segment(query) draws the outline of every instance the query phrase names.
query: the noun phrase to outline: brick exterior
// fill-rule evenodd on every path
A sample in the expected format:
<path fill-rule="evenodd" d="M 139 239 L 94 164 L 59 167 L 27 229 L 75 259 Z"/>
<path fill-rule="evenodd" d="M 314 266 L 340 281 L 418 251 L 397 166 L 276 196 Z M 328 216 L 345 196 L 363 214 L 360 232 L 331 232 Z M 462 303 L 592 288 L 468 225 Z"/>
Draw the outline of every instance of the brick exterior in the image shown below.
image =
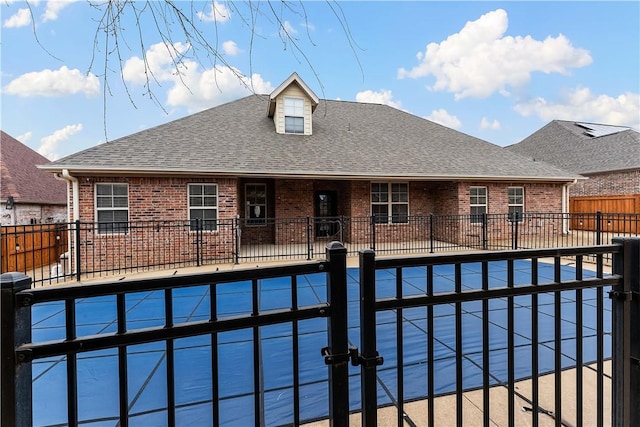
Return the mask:
<path fill-rule="evenodd" d="M 93 223 L 95 219 L 95 183 L 127 183 L 129 191 L 129 221 L 150 225 L 132 228 L 125 234 L 106 235 L 84 230 L 81 239 L 81 249 L 91 252 L 82 257 L 84 264 L 81 269 L 116 269 L 134 265 L 192 261 L 196 255 L 201 259 L 226 257 L 231 260 L 236 249 L 236 223 L 242 228 L 238 243 L 245 247 L 257 244 L 275 244 L 280 245 L 305 244 L 310 240 L 315 241 L 315 209 L 314 198 L 317 191 L 334 191 L 337 199 L 337 216 L 345 218 L 339 231 L 344 243 L 366 243 L 372 240 L 370 191 L 371 181 L 270 179 L 262 180 L 250 180 L 231 178 L 171 178 L 125 177 L 111 178 L 79 177 L 80 219 L 82 223 Z M 414 240 L 428 240 L 430 232 L 430 215 L 469 215 L 469 187 L 474 186 L 486 186 L 488 190 L 488 214 L 507 214 L 508 208 L 507 188 L 511 186 L 525 187 L 525 212 L 561 212 L 562 184 L 542 184 L 451 182 L 409 182 L 409 206 L 410 224 L 379 224 L 375 226 L 376 241 L 399 242 Z M 188 183 L 216 183 L 218 187 L 218 231 L 193 232 L 188 227 L 187 187 Z M 263 226 L 247 226 L 244 222 L 244 185 L 249 182 L 267 184 L 267 217 L 272 220 Z M 436 238 L 452 242 L 467 242 L 471 239 L 480 239 L 479 226 L 455 220 L 439 222 L 434 230 Z M 501 224 L 490 227 L 488 232 L 509 239 L 510 229 Z M 534 233 L 536 228 L 524 222 L 520 233 Z M 196 245 L 202 253 L 194 254 Z"/>
<path fill-rule="evenodd" d="M 581 180 L 571 186 L 569 191 L 570 197 L 577 196 L 600 196 L 623 195 L 633 195 L 640 194 L 640 169 L 628 171 L 611 172 L 589 175 L 587 180 Z"/>

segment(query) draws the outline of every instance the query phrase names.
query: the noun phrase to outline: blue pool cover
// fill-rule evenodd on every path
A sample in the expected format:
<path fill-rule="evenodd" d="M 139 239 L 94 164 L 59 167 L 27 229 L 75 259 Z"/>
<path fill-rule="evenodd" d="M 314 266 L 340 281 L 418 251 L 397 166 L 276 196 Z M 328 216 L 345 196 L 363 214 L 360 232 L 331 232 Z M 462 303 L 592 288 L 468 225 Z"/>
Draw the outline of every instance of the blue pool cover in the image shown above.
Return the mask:
<path fill-rule="evenodd" d="M 220 417 L 221 425 L 237 426 L 254 425 L 253 331 L 249 329 L 218 333 L 218 370 Z M 176 417 L 178 425 L 212 426 L 212 387 L 211 342 L 209 335 L 174 340 Z M 293 424 L 293 325 L 288 323 L 260 328 L 261 384 L 264 412 L 258 415 L 265 425 Z M 130 426 L 163 426 L 167 424 L 165 342 L 128 346 L 128 386 Z M 118 362 L 117 349 L 80 353 L 77 359 L 78 417 L 83 426 L 118 426 Z M 307 420 L 326 417 L 328 413 L 328 373 L 319 349 L 327 345 L 326 319 L 301 320 L 298 325 L 299 347 L 300 417 Z M 65 425 L 67 421 L 66 386 L 66 359 L 58 357 L 33 361 L 33 425 L 38 426 Z M 405 400 L 427 396 L 426 357 L 428 344 L 426 308 L 403 309 L 403 355 Z M 445 394 L 455 391 L 455 307 L 449 304 L 434 307 L 435 394 Z M 463 386 L 467 389 L 482 387 L 482 302 L 462 303 Z M 389 404 L 395 400 L 397 386 L 396 311 L 377 314 L 378 350 L 385 363 L 378 368 L 378 395 L 380 404 Z M 507 299 L 489 300 L 490 374 L 492 385 L 507 381 Z M 111 296 L 76 301 L 77 336 L 116 332 L 116 299 Z M 164 292 L 132 293 L 126 296 L 127 330 L 164 325 Z M 531 296 L 515 297 L 515 378 L 531 377 Z M 209 320 L 209 285 L 174 290 L 174 323 Z M 554 294 L 540 294 L 539 299 L 539 373 L 554 371 Z M 33 342 L 64 339 L 65 305 L 55 302 L 33 306 Z M 252 313 L 251 282 L 217 285 L 218 318 Z M 575 290 L 561 293 L 562 367 L 575 366 Z M 596 360 L 596 290 L 583 290 L 583 362 Z M 291 299 L 290 278 L 260 280 L 260 310 L 289 308 Z M 298 277 L 298 303 L 299 307 L 326 302 L 326 279 L 324 273 Z M 359 345 L 358 269 L 348 269 L 349 338 L 352 345 Z M 425 294 L 426 268 L 403 268 L 403 295 Z M 454 266 L 434 266 L 434 293 L 454 290 Z M 395 270 L 382 270 L 376 274 L 376 293 L 379 298 L 395 296 Z M 478 289 L 481 285 L 481 264 L 462 264 L 462 289 Z M 490 262 L 489 267 L 490 287 L 504 287 L 507 282 L 507 262 Z M 350 367 L 350 404 L 353 410 L 360 407 L 359 367 Z M 528 261 L 515 261 L 515 285 L 530 284 L 531 265 Z M 605 297 L 605 357 L 610 357 L 610 301 Z M 553 282 L 553 265 L 539 263 L 539 283 Z M 575 279 L 574 267 L 562 266 L 562 280 Z"/>

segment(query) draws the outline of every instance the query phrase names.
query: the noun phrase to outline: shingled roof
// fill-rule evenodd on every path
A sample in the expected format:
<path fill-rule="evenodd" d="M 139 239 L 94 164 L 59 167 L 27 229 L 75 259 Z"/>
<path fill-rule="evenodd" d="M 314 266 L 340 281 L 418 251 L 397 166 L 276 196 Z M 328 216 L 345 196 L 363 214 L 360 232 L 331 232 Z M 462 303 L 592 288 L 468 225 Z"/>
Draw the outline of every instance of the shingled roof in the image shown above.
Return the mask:
<path fill-rule="evenodd" d="M 43 167 L 51 172 L 67 169 L 73 174 L 214 174 L 218 175 L 355 179 L 496 180 L 571 181 L 579 176 L 542 162 L 535 161 L 490 143 L 385 105 L 341 101 L 321 100 L 313 116 L 313 135 L 277 134 L 272 119 L 267 116 L 269 95 L 252 95 L 210 109 L 73 154 Z"/>
<path fill-rule="evenodd" d="M 49 164 L 49 160 L 1 130 L 0 153 L 1 175 L 0 186 L 1 198 L 3 202 L 11 195 L 16 203 L 43 204 L 66 205 L 66 186 L 64 182 L 56 180 L 52 174 L 38 169 L 36 165 Z"/>
<path fill-rule="evenodd" d="M 576 173 L 583 174 L 640 169 L 640 133 L 631 128 L 569 121 L 554 120 L 522 141 L 506 148 L 512 151 L 542 161 L 550 163 L 559 167 Z"/>

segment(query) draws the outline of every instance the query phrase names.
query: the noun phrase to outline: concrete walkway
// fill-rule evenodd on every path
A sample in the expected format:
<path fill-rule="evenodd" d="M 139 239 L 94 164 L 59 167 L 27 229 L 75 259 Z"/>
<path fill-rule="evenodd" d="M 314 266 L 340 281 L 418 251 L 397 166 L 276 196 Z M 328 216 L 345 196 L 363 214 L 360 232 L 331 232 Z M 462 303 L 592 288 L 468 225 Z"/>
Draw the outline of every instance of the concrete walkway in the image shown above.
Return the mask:
<path fill-rule="evenodd" d="M 597 384 L 596 364 L 583 366 L 583 397 L 582 401 L 583 419 L 583 426 L 597 426 L 597 402 L 596 398 Z M 576 419 L 577 400 L 576 395 L 576 369 L 562 371 L 562 405 L 561 418 L 562 425 L 567 427 L 578 426 Z M 555 374 L 539 376 L 539 406 L 541 410 L 538 417 L 539 427 L 555 426 L 554 408 L 555 404 Z M 533 419 L 531 409 L 532 391 L 531 379 L 515 383 L 516 396 L 514 405 L 515 426 L 533 426 Z M 490 426 L 509 427 L 508 418 L 508 391 L 505 385 L 490 388 Z M 463 393 L 463 417 L 462 424 L 466 427 L 483 426 L 483 390 L 476 390 Z M 447 395 L 435 399 L 435 426 L 456 426 L 456 395 Z M 427 399 L 404 404 L 404 427 L 427 427 L 429 418 Z M 604 392 L 605 398 L 603 404 L 605 426 L 611 425 L 611 361 L 604 361 Z M 378 425 L 382 427 L 397 425 L 397 407 L 387 407 L 378 409 Z M 361 427 L 361 413 L 351 414 L 349 426 L 354 427 Z M 328 419 L 303 425 L 307 427 L 326 427 L 330 425 Z"/>

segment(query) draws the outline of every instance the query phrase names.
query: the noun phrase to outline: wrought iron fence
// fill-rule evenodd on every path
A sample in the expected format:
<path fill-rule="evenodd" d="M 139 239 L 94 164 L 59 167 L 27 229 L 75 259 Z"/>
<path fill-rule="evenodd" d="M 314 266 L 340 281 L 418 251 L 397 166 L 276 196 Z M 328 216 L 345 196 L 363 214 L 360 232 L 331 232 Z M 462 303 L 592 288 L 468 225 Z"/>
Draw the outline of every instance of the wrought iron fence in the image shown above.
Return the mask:
<path fill-rule="evenodd" d="M 433 398 L 444 394 L 455 396 L 455 425 L 464 425 L 463 393 L 471 389 L 481 389 L 483 423 L 488 426 L 496 413 L 490 404 L 493 390 L 505 390 L 507 425 L 518 425 L 517 402 L 525 400 L 533 426 L 550 416 L 558 426 L 564 423 L 607 425 L 637 425 L 640 421 L 640 405 L 638 352 L 640 276 L 640 239 L 615 239 L 614 244 L 584 247 L 496 251 L 416 257 L 375 258 L 374 250 L 360 251 L 359 281 L 350 282 L 346 261 L 347 251 L 338 241 L 327 246 L 325 260 L 284 266 L 123 281 L 31 289 L 29 277 L 17 274 L 2 275 L 2 425 L 29 426 L 33 424 L 32 402 L 47 398 L 46 408 L 53 410 L 51 390 L 41 390 L 45 395 L 34 396 L 32 365 L 40 360 L 63 366 L 53 381 L 64 396 L 61 425 L 77 425 L 84 422 L 112 422 L 125 427 L 142 422 L 144 415 L 156 414 L 161 424 L 171 426 L 194 422 L 198 408 L 203 408 L 211 425 L 296 425 L 328 416 L 334 425 L 349 425 L 350 412 L 361 412 L 362 425 L 375 426 L 381 405 L 394 408 L 398 425 L 414 424 L 417 398 L 424 406 L 416 412 L 426 425 L 436 425 L 439 414 Z M 152 343 L 159 347 L 164 373 L 155 385 L 160 407 L 146 412 L 135 411 L 130 394 L 136 346 Z M 80 359 L 88 354 L 105 361 L 83 374 L 93 381 L 99 372 L 113 372 L 116 401 L 112 414 L 92 413 L 86 405 L 101 386 L 79 393 Z M 48 319 L 56 309 L 63 317 L 58 338 L 33 339 L 32 311 L 43 306 Z M 186 363 L 196 373 L 206 396 L 181 399 L 178 369 Z M 233 331 L 246 331 L 245 353 L 224 354 L 222 337 Z M 151 295 L 161 309 L 158 318 L 136 318 L 134 307 Z M 583 395 L 588 385 L 583 372 L 595 372 L 594 414 L 588 413 Z M 247 373 L 248 392 L 237 388 L 240 375 L 222 380 L 227 365 Z M 98 320 L 92 304 L 108 305 L 107 328 L 95 333 Z M 235 396 L 243 406 L 234 420 L 225 419 L 225 402 Z M 543 403 L 544 389 L 540 377 L 551 373 L 554 399 Z M 268 371 L 288 367 L 277 388 L 265 381 Z M 198 315 L 185 315 L 180 299 L 195 296 Z M 304 392 L 313 385 L 320 411 L 310 411 Z M 597 259 L 596 271 L 588 274 L 582 262 L 589 255 Z M 530 377 L 531 394 L 526 396 L 515 382 Z M 604 273 L 603 257 L 614 255 L 613 274 Z M 278 304 L 270 305 L 263 299 L 265 290 L 273 291 Z M 304 322 L 326 319 L 325 328 L 310 327 Z M 575 410 L 562 399 L 567 395 L 577 395 Z M 504 337 L 493 331 L 503 316 Z M 613 364 L 609 378 L 603 365 L 610 357 Z M 569 270 L 561 260 L 567 257 L 574 259 Z M 269 347 L 274 339 L 285 342 L 279 348 Z M 562 372 L 576 370 L 569 383 Z M 91 322 L 79 320 L 89 310 Z M 201 337 L 196 345 L 183 339 Z M 304 295 L 316 294 L 310 305 Z M 524 360 L 531 362 L 524 369 L 518 364 Z M 52 370 L 39 367 L 38 375 Z M 421 332 L 419 340 L 409 329 Z M 410 391 L 410 382 L 421 386 Z M 349 394 L 360 389 L 360 398 Z M 611 394 L 604 382 L 611 380 Z M 380 391 L 390 396 L 381 400 Z"/>
<path fill-rule="evenodd" d="M 390 218 L 365 217 L 269 218 L 257 223 L 239 219 L 208 221 L 141 221 L 125 223 L 84 223 L 79 221 L 55 227 L 57 238 L 37 236 L 42 230 L 42 226 L 2 227 L 2 247 L 3 261 L 9 255 L 15 258 L 16 267 L 5 271 L 20 271 L 31 276 L 35 284 L 48 284 L 116 274 L 120 275 L 157 269 L 173 269 L 214 264 L 317 259 L 324 257 L 324 245 L 329 241 L 342 241 L 350 256 L 356 256 L 361 249 L 373 249 L 379 254 L 414 254 L 487 250 L 504 250 L 610 244 L 614 237 L 637 236 L 640 225 L 640 215 L 597 213 L 587 214 L 527 213 L 516 216 L 504 214 L 411 216 L 395 222 Z M 38 241 L 54 241 L 58 262 L 32 262 L 33 251 L 20 251 L 20 245 L 29 235 Z"/>

